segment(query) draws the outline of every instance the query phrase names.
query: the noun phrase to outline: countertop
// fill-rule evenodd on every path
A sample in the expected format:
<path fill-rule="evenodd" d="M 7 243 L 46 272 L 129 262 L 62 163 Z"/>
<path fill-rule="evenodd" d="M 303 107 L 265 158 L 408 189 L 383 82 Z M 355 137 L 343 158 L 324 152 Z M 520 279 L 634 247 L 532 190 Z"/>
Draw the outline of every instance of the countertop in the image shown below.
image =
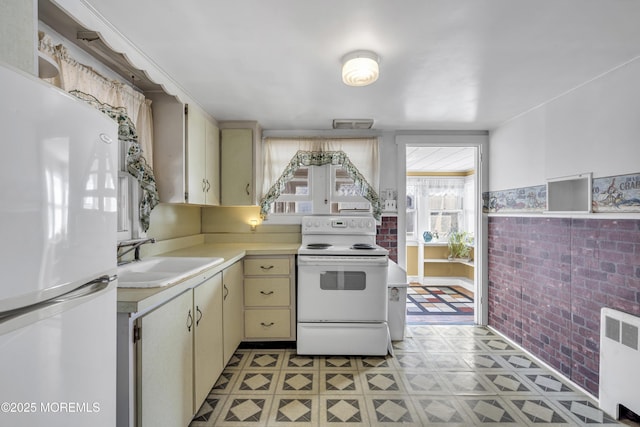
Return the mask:
<path fill-rule="evenodd" d="M 141 314 L 163 303 L 206 280 L 249 255 L 296 255 L 300 243 L 206 243 L 157 255 L 163 256 L 190 257 L 219 257 L 225 259 L 222 263 L 189 276 L 166 286 L 154 288 L 118 288 L 117 295 L 117 313 Z"/>

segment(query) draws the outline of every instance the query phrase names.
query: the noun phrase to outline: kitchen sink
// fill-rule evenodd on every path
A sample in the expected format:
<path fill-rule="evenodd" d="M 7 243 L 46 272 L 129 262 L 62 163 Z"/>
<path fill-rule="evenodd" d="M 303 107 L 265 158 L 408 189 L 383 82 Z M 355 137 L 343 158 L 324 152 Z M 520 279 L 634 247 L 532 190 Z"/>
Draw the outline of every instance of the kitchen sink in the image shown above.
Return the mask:
<path fill-rule="evenodd" d="M 163 287 L 208 268 L 222 263 L 225 259 L 217 257 L 152 257 L 141 261 L 132 262 L 118 267 L 118 287 L 125 288 L 144 288 Z"/>

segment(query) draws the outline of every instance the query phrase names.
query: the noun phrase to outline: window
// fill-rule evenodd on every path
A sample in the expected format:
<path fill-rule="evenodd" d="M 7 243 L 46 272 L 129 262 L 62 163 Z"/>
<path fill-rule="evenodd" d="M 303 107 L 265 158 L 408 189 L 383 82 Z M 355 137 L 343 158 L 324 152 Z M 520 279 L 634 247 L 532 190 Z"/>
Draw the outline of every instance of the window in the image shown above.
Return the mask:
<path fill-rule="evenodd" d="M 127 170 L 126 154 L 131 143 L 120 138 L 119 143 L 118 157 L 119 161 L 118 178 L 118 194 L 117 237 L 118 241 L 140 237 L 142 233 L 140 229 L 137 207 L 139 202 L 139 186 L 137 181 Z"/>
<path fill-rule="evenodd" d="M 379 211 L 379 201 L 375 192 L 378 179 L 378 142 L 376 138 L 358 139 L 333 139 L 329 140 L 309 139 L 284 139 L 266 138 L 265 143 L 265 182 L 263 190 L 262 212 L 278 222 L 296 222 L 295 216 L 315 214 L 337 214 L 350 212 Z"/>
<path fill-rule="evenodd" d="M 272 205 L 272 209 L 270 213 L 290 215 L 293 214 L 311 214 L 313 210 L 312 193 L 310 190 L 310 184 L 312 180 L 313 167 L 304 167 L 296 170 L 293 177 L 287 181 L 283 190 L 280 196 Z"/>
<path fill-rule="evenodd" d="M 451 231 L 467 231 L 473 233 L 473 192 L 468 190 L 473 188 L 473 176 L 469 177 L 407 177 L 407 238 L 413 240 L 422 239 L 422 232 L 429 231 L 438 235 L 442 241 Z"/>
<path fill-rule="evenodd" d="M 302 215 L 321 214 L 335 214 L 358 211 L 364 211 L 369 212 L 371 208 L 371 203 L 360 195 L 359 188 L 343 167 L 335 165 L 328 164 L 320 166 L 310 166 L 297 169 L 294 174 L 285 184 L 284 190 L 271 206 L 270 214 Z"/>

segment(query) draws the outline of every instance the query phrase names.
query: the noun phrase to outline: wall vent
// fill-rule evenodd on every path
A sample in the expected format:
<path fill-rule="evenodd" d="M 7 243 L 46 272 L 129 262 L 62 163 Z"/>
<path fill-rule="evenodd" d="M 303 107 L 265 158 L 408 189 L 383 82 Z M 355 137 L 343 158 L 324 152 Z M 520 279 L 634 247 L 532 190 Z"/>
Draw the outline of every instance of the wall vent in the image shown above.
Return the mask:
<path fill-rule="evenodd" d="M 620 415 L 620 404 L 636 413 L 640 413 L 640 399 L 637 388 L 640 383 L 640 351 L 639 347 L 640 329 L 640 318 L 623 312 L 607 308 L 601 309 L 600 358 L 599 399 L 601 409 L 617 419 Z"/>
<path fill-rule="evenodd" d="M 334 119 L 332 124 L 333 129 L 370 129 L 373 127 L 374 119 Z"/>

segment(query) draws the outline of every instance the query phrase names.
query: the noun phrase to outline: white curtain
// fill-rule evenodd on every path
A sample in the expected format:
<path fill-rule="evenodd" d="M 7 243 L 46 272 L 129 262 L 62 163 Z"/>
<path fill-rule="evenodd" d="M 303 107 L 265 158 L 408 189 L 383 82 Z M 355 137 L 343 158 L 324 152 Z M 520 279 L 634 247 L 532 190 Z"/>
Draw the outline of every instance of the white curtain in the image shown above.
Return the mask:
<path fill-rule="evenodd" d="M 262 192 L 263 198 L 282 174 L 295 154 L 300 150 L 305 151 L 344 151 L 347 155 L 352 164 L 356 166 L 358 170 L 367 181 L 377 192 L 379 188 L 379 146 L 377 138 L 283 138 L 269 137 L 264 140 L 264 178 Z"/>
<path fill-rule="evenodd" d="M 464 192 L 465 178 L 463 177 L 453 177 L 449 178 L 439 177 L 408 177 L 407 182 L 408 189 L 413 186 L 413 194 L 417 196 L 448 196 L 446 195 L 462 196 Z"/>
<path fill-rule="evenodd" d="M 153 126 L 151 108 L 151 101 L 145 98 L 143 94 L 136 90 L 131 86 L 103 76 L 92 68 L 78 62 L 70 56 L 66 47 L 61 44 L 55 45 L 50 37 L 40 31 L 39 38 L 39 50 L 53 60 L 58 66 L 60 72 L 58 76 L 47 80 L 52 84 L 68 92 L 76 90 L 92 96 L 102 103 L 117 107 L 125 107 L 127 115 L 135 125 L 137 131 L 139 144 L 149 165 L 152 166 Z"/>

